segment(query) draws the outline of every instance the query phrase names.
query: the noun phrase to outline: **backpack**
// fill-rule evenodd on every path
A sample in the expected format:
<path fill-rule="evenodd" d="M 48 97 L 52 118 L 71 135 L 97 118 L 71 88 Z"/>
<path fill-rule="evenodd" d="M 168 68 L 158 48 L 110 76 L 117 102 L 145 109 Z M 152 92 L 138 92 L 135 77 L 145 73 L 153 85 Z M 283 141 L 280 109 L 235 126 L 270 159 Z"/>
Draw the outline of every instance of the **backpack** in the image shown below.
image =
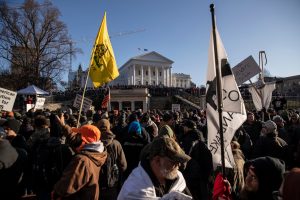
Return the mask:
<path fill-rule="evenodd" d="M 107 149 L 107 158 L 103 166 L 101 167 L 100 176 L 99 182 L 101 187 L 113 187 L 118 186 L 120 178 L 120 175 L 119 168 L 117 164 L 117 156 L 118 156 L 113 144 L 113 143 L 106 147 Z"/>

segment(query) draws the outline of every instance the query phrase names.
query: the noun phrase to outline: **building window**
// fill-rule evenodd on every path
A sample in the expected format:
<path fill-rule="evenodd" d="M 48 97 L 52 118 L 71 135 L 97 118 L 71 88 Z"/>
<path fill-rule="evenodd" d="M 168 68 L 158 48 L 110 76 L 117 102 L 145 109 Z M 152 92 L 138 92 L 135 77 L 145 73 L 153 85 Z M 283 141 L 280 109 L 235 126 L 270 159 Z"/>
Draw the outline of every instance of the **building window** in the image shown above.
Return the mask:
<path fill-rule="evenodd" d="M 159 75 L 162 76 L 162 72 L 159 72 Z"/>
<path fill-rule="evenodd" d="M 153 81 L 153 85 L 155 85 L 155 81 Z"/>
<path fill-rule="evenodd" d="M 148 81 L 146 81 L 146 85 L 148 85 Z"/>
<path fill-rule="evenodd" d="M 141 75 L 140 69 L 138 72 L 138 75 Z"/>
<path fill-rule="evenodd" d="M 155 76 L 155 71 L 153 71 L 153 76 Z"/>
<path fill-rule="evenodd" d="M 148 76 L 148 70 L 146 70 L 146 76 Z"/>

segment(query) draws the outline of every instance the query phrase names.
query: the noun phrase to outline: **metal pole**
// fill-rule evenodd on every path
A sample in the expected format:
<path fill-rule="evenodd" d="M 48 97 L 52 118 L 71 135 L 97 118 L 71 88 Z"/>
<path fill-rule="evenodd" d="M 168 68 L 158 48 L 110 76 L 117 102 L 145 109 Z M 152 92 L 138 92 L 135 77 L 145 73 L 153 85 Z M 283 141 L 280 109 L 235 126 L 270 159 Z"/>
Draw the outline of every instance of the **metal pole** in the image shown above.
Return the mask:
<path fill-rule="evenodd" d="M 210 7 L 211 15 L 212 19 L 213 37 L 213 42 L 215 65 L 216 74 L 217 86 L 218 113 L 219 115 L 219 129 L 221 148 L 221 153 L 222 171 L 223 177 L 226 177 L 225 170 L 225 161 L 224 140 L 222 122 L 223 117 L 222 116 L 223 109 L 222 98 L 222 89 L 221 74 L 219 64 L 217 46 L 218 45 L 216 39 L 216 30 L 215 19 L 214 8 L 214 4 L 211 4 Z"/>
<path fill-rule="evenodd" d="M 260 76 L 259 78 L 262 84 L 264 85 L 265 81 L 264 83 L 264 74 L 263 59 L 263 54 L 265 54 L 265 51 L 259 51 L 259 63 L 261 70 Z M 262 92 L 260 94 L 262 107 L 261 113 L 262 121 L 264 121 L 264 104 L 263 106 L 264 100 L 263 102 L 264 98 L 264 95 L 262 91 L 263 87 L 260 91 Z"/>
<path fill-rule="evenodd" d="M 87 72 L 87 75 L 84 87 L 82 98 L 80 106 L 79 113 L 77 121 L 77 129 L 79 126 L 80 118 L 82 110 L 82 108 L 84 100 L 86 89 L 87 84 L 89 76 L 90 70 L 90 65 Z"/>

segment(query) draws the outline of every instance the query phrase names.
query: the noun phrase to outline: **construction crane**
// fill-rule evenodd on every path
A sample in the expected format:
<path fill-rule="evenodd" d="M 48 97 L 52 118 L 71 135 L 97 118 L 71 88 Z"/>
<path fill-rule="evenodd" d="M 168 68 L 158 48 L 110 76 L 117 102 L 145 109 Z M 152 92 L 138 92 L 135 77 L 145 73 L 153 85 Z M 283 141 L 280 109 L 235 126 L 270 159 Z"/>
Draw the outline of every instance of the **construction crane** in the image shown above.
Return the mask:
<path fill-rule="evenodd" d="M 115 33 L 110 34 L 109 38 L 121 37 L 130 35 L 142 32 L 144 32 L 147 30 L 144 28 L 140 29 L 126 31 L 123 31 Z M 77 44 L 78 43 L 94 42 L 95 38 L 91 39 L 93 38 L 85 37 L 80 38 L 82 39 L 69 41 L 70 47 L 70 52 L 74 52 L 73 51 L 73 45 Z M 72 71 L 72 53 L 70 55 L 70 60 L 69 71 Z"/>

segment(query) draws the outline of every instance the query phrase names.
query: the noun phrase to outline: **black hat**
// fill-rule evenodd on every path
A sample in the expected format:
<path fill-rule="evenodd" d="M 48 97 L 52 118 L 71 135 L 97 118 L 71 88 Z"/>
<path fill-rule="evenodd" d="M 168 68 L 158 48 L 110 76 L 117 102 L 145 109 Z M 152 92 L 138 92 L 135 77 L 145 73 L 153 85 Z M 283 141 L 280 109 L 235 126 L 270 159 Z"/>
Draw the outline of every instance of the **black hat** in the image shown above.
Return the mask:
<path fill-rule="evenodd" d="M 165 121 L 165 122 L 170 120 L 173 119 L 173 116 L 169 113 L 168 112 L 164 114 L 163 117 L 163 121 Z"/>
<path fill-rule="evenodd" d="M 197 126 L 195 122 L 191 120 L 186 120 L 183 122 L 183 126 L 185 126 L 189 128 L 193 129 L 197 128 Z"/>
<path fill-rule="evenodd" d="M 14 119 L 9 119 L 5 122 L 4 122 L 2 126 L 5 127 L 6 127 L 12 130 L 17 134 L 18 134 L 21 124 L 18 120 Z"/>

